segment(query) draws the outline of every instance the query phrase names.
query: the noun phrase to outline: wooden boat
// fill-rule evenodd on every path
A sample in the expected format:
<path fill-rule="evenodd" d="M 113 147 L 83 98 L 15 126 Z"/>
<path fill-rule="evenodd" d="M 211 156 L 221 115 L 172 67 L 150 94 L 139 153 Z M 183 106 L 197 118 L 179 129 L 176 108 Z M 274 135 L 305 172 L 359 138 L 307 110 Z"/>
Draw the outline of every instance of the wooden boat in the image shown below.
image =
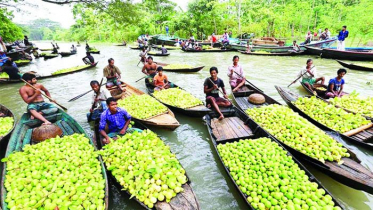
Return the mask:
<path fill-rule="evenodd" d="M 25 66 L 31 63 L 31 60 L 16 60 L 18 61 L 14 61 L 18 67 Z"/>
<path fill-rule="evenodd" d="M 318 84 L 314 84 L 313 86 L 314 88 L 315 89 L 311 90 L 302 82 L 300 82 L 303 88 L 311 95 L 316 95 L 321 98 L 326 99 L 327 99 L 326 94 L 325 96 L 326 92 L 326 91 L 323 91 L 316 88 L 320 88 L 319 87 L 326 89 L 327 90 L 327 85 Z M 343 91 L 344 94 L 348 94 L 348 93 Z"/>
<path fill-rule="evenodd" d="M 17 124 L 12 135 L 11 135 L 8 146 L 6 152 L 5 157 L 7 157 L 14 152 L 21 151 L 25 145 L 33 144 L 31 137 L 33 129 L 37 127 L 41 126 L 42 122 L 36 119 L 30 120 L 30 114 L 25 113 Z M 57 112 L 49 115 L 46 115 L 45 118 L 62 129 L 63 135 L 71 135 L 75 133 L 83 134 L 90 139 L 90 144 L 96 149 L 92 140 L 83 128 L 69 115 L 63 111 L 59 109 Z M 7 163 L 5 162 L 3 166 L 3 170 L 1 184 L 1 200 L 2 206 L 4 210 L 8 210 L 7 205 L 5 201 L 6 199 L 7 192 L 4 185 L 6 177 L 6 173 Z M 100 156 L 98 161 L 100 161 L 102 170 L 102 174 L 106 182 L 105 189 L 105 194 L 104 201 L 106 209 L 107 210 L 109 205 L 109 194 L 108 181 L 104 165 Z"/>
<path fill-rule="evenodd" d="M 134 47 L 136 46 L 130 46 L 130 49 L 138 50 L 142 50 L 144 47 L 145 46 L 140 47 L 138 46 Z M 147 47 L 146 46 L 146 48 L 147 48 Z"/>
<path fill-rule="evenodd" d="M 216 48 L 214 49 L 207 49 L 209 50 L 204 49 L 200 50 L 190 49 L 182 49 L 184 52 L 199 53 L 216 52 L 225 52 L 234 51 L 233 49 L 223 48 L 220 49 Z"/>
<path fill-rule="evenodd" d="M 336 60 L 339 64 L 346 68 L 354 70 L 369 71 L 373 71 L 373 64 L 371 67 L 365 66 L 362 64 L 361 65 L 350 63 L 345 62 L 338 60 Z"/>
<path fill-rule="evenodd" d="M 200 105 L 188 108 L 182 108 L 171 105 L 155 97 L 153 93 L 154 93 L 154 86 L 148 83 L 146 83 L 146 86 L 148 94 L 150 95 L 168 107 L 174 111 L 177 112 L 184 114 L 188 116 L 195 117 L 202 117 L 208 113 L 212 111 L 209 109 L 204 105 Z M 173 83 L 174 84 L 174 88 L 178 88 L 182 89 L 180 87 Z"/>
<path fill-rule="evenodd" d="M 200 206 L 196 196 L 190 185 L 192 183 L 191 182 L 186 172 L 186 175 L 188 179 L 187 183 L 181 187 L 185 190 L 182 192 L 177 194 L 177 196 L 171 199 L 172 200 L 168 203 L 164 201 L 163 202 L 159 202 L 159 201 L 154 205 L 154 209 L 161 210 L 170 210 L 174 209 L 187 210 L 199 210 Z M 98 128 L 99 123 L 96 120 L 94 130 L 95 128 L 95 138 L 98 143 L 102 146 L 104 145 L 102 135 L 100 135 Z M 118 188 L 121 189 L 123 188 L 109 170 L 107 170 L 108 173 L 110 177 Z M 132 127 L 137 128 L 142 130 L 149 129 L 141 123 L 137 121 Z M 135 197 L 131 198 L 136 201 L 138 203 L 144 208 L 150 210 L 146 205 Z M 127 195 L 131 195 L 128 191 L 124 191 Z"/>
<path fill-rule="evenodd" d="M 97 66 L 98 62 L 95 63 L 95 64 L 79 69 L 78 69 L 74 71 L 68 72 L 57 74 L 53 74 L 53 73 L 49 75 L 43 76 L 38 75 L 37 72 L 33 72 L 31 73 L 35 73 L 38 80 L 43 79 L 55 77 L 61 76 L 78 72 L 95 67 Z M 23 81 L 19 80 L 14 80 L 4 79 L 0 79 L 0 84 L 18 83 L 20 83 Z"/>
<path fill-rule="evenodd" d="M 336 59 L 341 60 L 345 60 L 364 61 L 372 61 L 373 59 L 373 52 L 369 52 L 349 51 L 344 51 L 333 49 L 324 48 L 324 49 L 317 48 L 306 46 L 307 50 L 309 53 L 318 55 L 323 58 Z"/>
<path fill-rule="evenodd" d="M 255 52 L 255 51 L 253 52 L 239 51 L 240 53 L 250 55 L 268 56 L 292 56 L 299 55 L 303 54 L 303 51 L 297 52 L 281 52 L 277 53 L 273 52 L 275 53 L 270 52 L 266 53 Z"/>
<path fill-rule="evenodd" d="M 69 51 L 71 52 L 60 52 L 59 54 L 63 57 L 69 56 L 72 55 L 77 54 L 76 50 L 75 52 Z"/>
<path fill-rule="evenodd" d="M 181 48 L 182 47 L 170 46 L 163 46 L 168 50 L 180 50 Z M 155 48 L 161 50 L 162 46 L 163 45 L 152 45 L 152 48 Z"/>
<path fill-rule="evenodd" d="M 293 148 L 288 146 L 278 139 L 271 135 L 274 138 L 283 146 L 295 156 L 300 159 L 302 159 L 320 170 L 327 175 L 336 180 L 350 187 L 358 190 L 362 190 L 369 193 L 373 194 L 373 173 L 361 165 L 360 162 L 361 162 L 352 151 L 348 150 L 350 157 L 348 158 L 342 158 L 343 163 L 339 164 L 333 160 L 333 162 L 327 161 L 324 163 L 305 154 Z M 259 106 L 264 106 L 272 104 L 281 104 L 276 101 L 267 95 L 262 92 L 258 92 L 256 87 L 252 85 L 248 85 L 249 91 L 252 90 L 257 93 L 262 94 L 265 98 L 266 102 Z M 254 105 L 248 102 L 245 96 L 245 100 L 239 99 L 237 103 L 243 111 L 252 108 L 258 107 L 258 105 Z M 265 131 L 260 125 L 253 121 L 258 128 L 255 129 L 261 129 Z M 327 133 L 329 135 L 337 141 L 340 141 L 333 136 Z M 251 93 L 246 93 L 247 95 Z"/>
<path fill-rule="evenodd" d="M 171 54 L 169 53 L 165 53 L 165 54 L 153 52 L 149 52 L 146 54 L 153 56 L 168 56 Z"/>
<path fill-rule="evenodd" d="M 143 119 L 133 118 L 134 120 L 146 125 L 150 125 L 173 130 L 180 126 L 180 125 L 176 118 L 174 114 L 171 110 L 167 108 L 168 109 L 166 113 L 161 114 L 147 119 Z M 122 87 L 125 87 L 126 91 L 122 93 L 117 93 L 119 92 L 116 87 L 116 86 L 113 87 L 108 89 L 113 97 L 118 99 L 127 97 L 133 95 L 141 95 L 145 94 L 145 93 L 138 89 L 126 83 L 122 82 Z"/>
<path fill-rule="evenodd" d="M 9 138 L 9 137 L 13 130 L 16 122 L 15 117 L 11 110 L 4 106 L 5 105 L 0 104 L 0 113 L 5 115 L 3 116 L 6 117 L 12 117 L 14 119 L 13 126 L 5 135 L 1 136 L 0 137 L 0 145 L 5 145 L 5 144 Z"/>
<path fill-rule="evenodd" d="M 174 69 L 169 69 L 168 70 L 167 65 L 161 65 L 164 67 L 163 70 L 164 71 L 179 72 L 197 72 L 203 69 L 204 67 L 205 66 L 195 67 L 190 68 Z"/>
<path fill-rule="evenodd" d="M 88 52 L 92 54 L 100 54 L 100 51 L 96 49 L 91 49 L 86 52 Z"/>
<path fill-rule="evenodd" d="M 275 86 L 280 95 L 290 108 L 301 115 L 303 117 L 314 124 L 321 129 L 327 131 L 331 131 L 339 134 L 344 141 L 347 141 L 364 147 L 365 148 L 369 149 L 373 149 L 373 124 L 371 123 L 367 125 L 345 133 L 341 133 L 337 131 L 330 128 L 314 119 L 308 115 L 296 106 L 293 102 L 295 102 L 299 97 L 299 96 L 283 88 Z M 320 103 L 326 103 L 321 99 L 320 98 Z M 305 97 L 309 97 L 311 96 L 307 96 Z"/>
<path fill-rule="evenodd" d="M 58 54 L 45 54 L 42 56 L 39 57 L 44 57 L 44 59 L 49 59 L 58 57 Z"/>
<path fill-rule="evenodd" d="M 126 46 L 126 44 L 114 44 L 114 46 Z"/>
<path fill-rule="evenodd" d="M 234 106 L 235 112 L 227 114 L 224 114 L 225 118 L 220 121 L 217 119 L 219 116 L 212 113 L 205 116 L 204 119 L 206 122 L 207 127 L 212 143 L 221 163 L 225 169 L 228 175 L 241 195 L 242 199 L 246 202 L 250 209 L 254 209 L 254 207 L 248 202 L 247 197 L 240 189 L 230 173 L 230 171 L 223 161 L 217 148 L 218 145 L 227 143 L 228 142 L 235 142 L 240 140 L 245 139 L 253 141 L 258 138 L 265 137 L 269 138 L 283 148 L 277 141 L 262 129 L 255 124 L 247 115 L 240 110 Z M 337 200 L 333 196 L 302 164 L 289 153 L 286 154 L 305 172 L 305 174 L 309 177 L 309 181 L 313 182 L 318 184 L 318 188 L 321 188 L 325 190 L 325 192 L 331 196 L 336 206 L 341 206 Z"/>
<path fill-rule="evenodd" d="M 52 51 L 54 49 L 52 48 L 39 48 L 40 51 Z"/>

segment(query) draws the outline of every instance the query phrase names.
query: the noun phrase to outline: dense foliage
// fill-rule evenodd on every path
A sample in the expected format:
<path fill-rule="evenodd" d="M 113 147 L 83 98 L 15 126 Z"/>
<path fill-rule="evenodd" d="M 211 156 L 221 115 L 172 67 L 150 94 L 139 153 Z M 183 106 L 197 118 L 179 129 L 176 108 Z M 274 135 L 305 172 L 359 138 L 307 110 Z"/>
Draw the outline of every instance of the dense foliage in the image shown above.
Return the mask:
<path fill-rule="evenodd" d="M 18 39 L 22 39 L 23 37 L 23 33 L 22 29 L 11 21 L 12 16 L 10 12 L 7 11 L 7 10 L 0 7 L 0 16 L 1 24 L 0 31 L 0 35 L 6 43 L 7 42 L 12 42 Z"/>

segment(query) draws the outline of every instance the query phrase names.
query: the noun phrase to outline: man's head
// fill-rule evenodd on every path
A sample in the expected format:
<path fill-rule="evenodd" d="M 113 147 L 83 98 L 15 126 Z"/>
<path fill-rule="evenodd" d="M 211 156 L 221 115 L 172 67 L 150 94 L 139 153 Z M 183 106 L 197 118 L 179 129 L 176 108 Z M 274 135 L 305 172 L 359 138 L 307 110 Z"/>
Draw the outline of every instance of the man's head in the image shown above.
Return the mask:
<path fill-rule="evenodd" d="M 347 26 L 342 26 L 342 30 L 346 30 Z"/>
<path fill-rule="evenodd" d="M 309 66 L 313 65 L 313 60 L 311 59 L 307 59 L 307 63 L 306 61 L 307 66 Z"/>
<path fill-rule="evenodd" d="M 108 62 L 111 67 L 115 66 L 114 65 L 114 60 L 115 59 L 112 58 L 108 59 Z"/>
<path fill-rule="evenodd" d="M 239 56 L 237 55 L 236 54 L 233 58 L 233 63 L 236 65 L 239 61 Z"/>
<path fill-rule="evenodd" d="M 343 78 L 347 72 L 347 70 L 346 69 L 342 69 L 342 68 L 338 70 L 337 73 L 339 78 Z"/>
<path fill-rule="evenodd" d="M 308 33 L 308 35 L 311 34 L 311 31 L 308 31 L 307 35 Z"/>
<path fill-rule="evenodd" d="M 152 64 L 153 62 L 153 57 L 152 56 L 148 56 L 148 60 L 147 60 L 149 64 Z"/>
<path fill-rule="evenodd" d="M 96 80 L 92 80 L 90 83 L 90 85 L 93 91 L 94 90 L 96 93 L 99 89 L 99 82 Z"/>
<path fill-rule="evenodd" d="M 294 39 L 293 44 L 296 44 L 296 40 L 295 41 Z"/>
<path fill-rule="evenodd" d="M 217 67 L 211 67 L 210 70 L 210 74 L 213 79 L 216 79 L 217 77 L 218 71 Z"/>
<path fill-rule="evenodd" d="M 163 67 L 162 66 L 158 66 L 157 69 L 158 75 L 161 76 L 163 75 Z"/>
<path fill-rule="evenodd" d="M 326 33 L 328 30 L 328 28 L 325 28 Z"/>
<path fill-rule="evenodd" d="M 37 82 L 36 76 L 33 74 L 29 73 L 25 73 L 24 75 L 23 73 L 22 79 L 31 84 L 36 84 Z"/>
<path fill-rule="evenodd" d="M 115 113 L 117 109 L 117 103 L 116 99 L 112 98 L 114 97 L 109 97 L 106 101 L 106 103 L 110 112 Z"/>

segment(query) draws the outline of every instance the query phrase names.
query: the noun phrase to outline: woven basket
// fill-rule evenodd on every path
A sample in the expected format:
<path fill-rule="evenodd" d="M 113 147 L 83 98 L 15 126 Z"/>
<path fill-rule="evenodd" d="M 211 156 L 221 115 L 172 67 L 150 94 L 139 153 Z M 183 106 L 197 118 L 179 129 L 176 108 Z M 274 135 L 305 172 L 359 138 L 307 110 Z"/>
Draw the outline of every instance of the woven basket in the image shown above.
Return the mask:
<path fill-rule="evenodd" d="M 54 138 L 58 136 L 62 136 L 63 132 L 59 126 L 53 124 L 51 125 L 43 125 L 34 129 L 32 135 L 32 140 L 36 142 L 41 142 L 47 139 Z"/>
<path fill-rule="evenodd" d="M 259 105 L 265 103 L 265 97 L 263 95 L 256 93 L 252 94 L 248 97 L 248 100 L 250 103 Z"/>

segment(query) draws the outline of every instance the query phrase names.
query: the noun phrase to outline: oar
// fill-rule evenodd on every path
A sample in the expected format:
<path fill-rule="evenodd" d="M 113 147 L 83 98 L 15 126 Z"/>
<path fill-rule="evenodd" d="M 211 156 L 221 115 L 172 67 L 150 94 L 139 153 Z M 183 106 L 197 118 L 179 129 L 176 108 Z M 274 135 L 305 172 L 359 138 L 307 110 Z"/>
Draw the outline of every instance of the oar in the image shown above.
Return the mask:
<path fill-rule="evenodd" d="M 262 90 L 258 88 L 249 81 L 246 79 L 245 79 L 247 83 L 248 83 L 254 88 L 260 92 L 264 93 L 263 92 Z M 233 69 L 234 74 L 235 73 L 242 78 L 245 78 L 243 76 L 239 74 L 235 71 Z"/>
<path fill-rule="evenodd" d="M 67 109 L 67 108 L 55 101 L 51 98 L 42 92 L 41 92 L 42 91 L 38 89 L 33 86 L 29 83 L 23 79 L 20 79 L 35 90 L 40 91 L 43 96 L 44 96 L 49 99 L 49 100 L 54 101 L 55 104 L 59 106 L 66 111 Z"/>
<path fill-rule="evenodd" d="M 100 91 L 102 83 L 104 78 L 102 78 L 102 79 L 99 86 L 98 93 L 97 91 L 96 96 L 91 108 L 92 112 L 90 112 L 90 114 L 88 118 L 88 121 L 90 121 L 93 113 L 93 109 L 95 108 L 96 104 L 96 100 L 100 94 Z"/>
<path fill-rule="evenodd" d="M 288 87 L 289 87 L 297 81 L 304 75 L 308 72 L 306 70 L 306 72 L 299 76 L 297 79 L 287 86 Z M 313 66 L 310 70 L 314 68 L 316 66 Z"/>
<path fill-rule="evenodd" d="M 93 91 L 92 89 L 75 97 L 69 100 L 68 102 L 74 101 L 80 98 L 89 93 Z M 100 86 L 105 85 L 106 85 L 106 83 L 105 83 Z"/>
<path fill-rule="evenodd" d="M 227 95 L 223 93 L 222 90 L 219 89 L 219 86 L 218 88 L 219 92 L 223 94 L 223 96 L 224 98 L 224 95 Z M 214 85 L 217 85 L 211 80 L 210 76 L 209 78 L 210 82 Z M 229 100 L 231 99 L 227 98 L 228 101 L 231 101 Z"/>
<path fill-rule="evenodd" d="M 137 82 L 147 77 L 149 75 L 147 75 L 141 78 L 134 82 Z"/>

